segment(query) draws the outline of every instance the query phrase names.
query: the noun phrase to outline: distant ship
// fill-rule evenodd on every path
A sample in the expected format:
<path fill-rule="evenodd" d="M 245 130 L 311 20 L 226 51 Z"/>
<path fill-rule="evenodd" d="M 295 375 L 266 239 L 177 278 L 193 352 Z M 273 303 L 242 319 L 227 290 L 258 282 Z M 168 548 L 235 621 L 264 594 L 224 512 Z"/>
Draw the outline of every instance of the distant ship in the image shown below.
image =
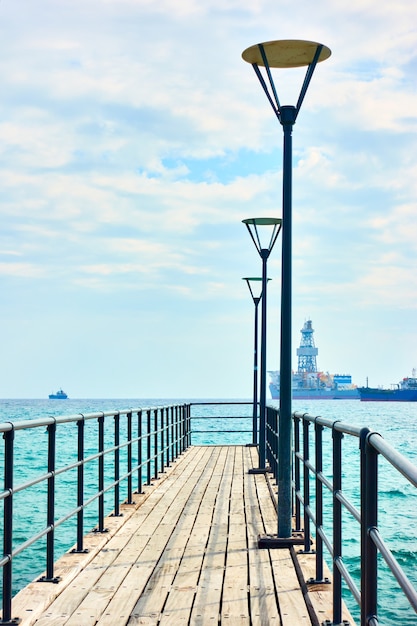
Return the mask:
<path fill-rule="evenodd" d="M 395 386 L 390 389 L 365 387 L 358 388 L 361 401 L 383 401 L 406 402 L 417 402 L 417 384 L 416 371 L 414 368 L 412 372 L 412 377 L 405 377 Z"/>
<path fill-rule="evenodd" d="M 66 393 L 61 389 L 59 389 L 56 393 L 52 394 L 49 395 L 49 399 L 67 399 L 68 397 Z"/>
<path fill-rule="evenodd" d="M 359 393 L 357 387 L 352 384 L 352 377 L 348 374 L 331 374 L 318 371 L 316 359 L 319 349 L 315 347 L 313 334 L 312 321 L 308 319 L 301 330 L 301 336 L 300 346 L 297 350 L 298 362 L 298 371 L 293 373 L 292 393 L 293 399 L 310 400 L 314 399 L 321 400 L 330 399 L 328 400 L 359 399 Z M 273 399 L 279 399 L 280 375 L 280 371 L 270 371 L 269 374 L 271 379 L 269 387 Z"/>

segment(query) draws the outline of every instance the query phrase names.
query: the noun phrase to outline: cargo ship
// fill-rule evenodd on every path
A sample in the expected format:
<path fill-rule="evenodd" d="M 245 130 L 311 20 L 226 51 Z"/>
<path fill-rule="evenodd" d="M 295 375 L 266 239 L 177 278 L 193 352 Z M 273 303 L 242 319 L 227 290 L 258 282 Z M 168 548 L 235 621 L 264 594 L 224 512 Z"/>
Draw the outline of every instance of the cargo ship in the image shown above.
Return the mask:
<path fill-rule="evenodd" d="M 298 362 L 298 370 L 293 372 L 292 385 L 292 399 L 309 400 L 342 400 L 359 399 L 358 387 L 352 384 L 352 378 L 350 374 L 330 374 L 318 370 L 317 363 L 318 348 L 314 344 L 314 331 L 311 320 L 307 320 L 301 330 L 301 337 L 300 346 L 297 350 Z M 269 387 L 272 399 L 279 399 L 280 377 L 280 371 L 269 371 L 270 379 Z"/>
<path fill-rule="evenodd" d="M 68 397 L 66 393 L 61 389 L 60 388 L 57 392 L 49 395 L 49 399 L 67 399 Z"/>
<path fill-rule="evenodd" d="M 374 388 L 366 386 L 358 388 L 361 401 L 374 401 L 397 402 L 417 402 L 417 382 L 416 371 L 414 368 L 412 372 L 412 377 L 404 377 L 398 384 L 393 385 L 391 389 L 381 388 L 383 387 Z"/>

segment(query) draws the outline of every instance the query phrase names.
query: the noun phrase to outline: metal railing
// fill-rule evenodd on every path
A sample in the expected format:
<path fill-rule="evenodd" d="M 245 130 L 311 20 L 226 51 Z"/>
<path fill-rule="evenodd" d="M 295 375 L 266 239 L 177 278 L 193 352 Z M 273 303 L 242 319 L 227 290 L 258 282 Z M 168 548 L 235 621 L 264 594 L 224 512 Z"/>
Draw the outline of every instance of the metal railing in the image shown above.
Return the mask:
<path fill-rule="evenodd" d="M 329 553 L 333 567 L 333 619 L 331 624 L 342 624 L 342 579 L 360 608 L 360 626 L 375 626 L 379 624 L 377 603 L 379 586 L 378 571 L 378 558 L 384 561 L 413 609 L 417 613 L 417 591 L 384 539 L 378 523 L 378 487 L 381 471 L 378 467 L 379 457 L 383 457 L 390 467 L 405 478 L 409 485 L 417 488 L 417 467 L 397 451 L 379 434 L 367 428 L 354 427 L 339 420 L 330 420 L 296 412 L 292 415 L 294 456 L 293 477 L 293 500 L 296 531 L 304 530 L 304 553 L 315 553 L 315 578 L 307 583 L 325 583 L 324 570 L 324 546 Z M 359 586 L 349 570 L 344 559 L 342 538 L 343 514 L 357 522 L 360 546 L 360 575 Z M 278 409 L 267 406 L 267 459 L 274 476 L 278 481 Z M 342 442 L 345 436 L 357 439 L 357 454 L 358 479 L 356 484 L 349 484 L 342 488 L 342 480 L 346 467 L 343 463 L 343 450 Z M 331 436 L 330 450 L 324 446 L 323 435 L 327 429 Z M 315 550 L 311 549 L 311 528 L 312 524 L 314 528 Z M 325 517 L 329 518 L 332 537 L 326 532 Z M 329 507 L 325 499 L 326 489 L 330 499 Z"/>
<path fill-rule="evenodd" d="M 46 540 L 46 549 L 40 552 L 46 560 L 46 574 L 40 581 L 58 582 L 54 572 L 54 557 L 57 547 L 55 531 L 69 520 L 74 521 L 68 545 L 76 545 L 73 552 L 82 552 L 85 530 L 94 527 L 95 532 L 105 532 L 105 513 L 120 515 L 120 502 L 133 505 L 133 493 L 138 493 L 193 443 L 199 445 L 211 443 L 218 445 L 248 444 L 252 439 L 252 402 L 192 402 L 185 404 L 142 408 L 4 423 L 0 425 L 4 441 L 0 454 L 0 462 L 4 462 L 4 485 L 0 498 L 3 508 L 3 556 L 0 561 L 3 572 L 3 615 L 0 624 L 15 624 L 11 617 L 13 564 L 16 558 L 42 539 Z M 324 548 L 330 554 L 333 571 L 333 621 L 325 624 L 342 624 L 342 580 L 360 608 L 362 626 L 377 626 L 378 554 L 386 563 L 412 607 L 417 611 L 417 593 L 383 538 L 378 523 L 378 484 L 381 472 L 377 461 L 381 457 L 412 486 L 417 488 L 417 469 L 376 432 L 307 414 L 293 413 L 294 434 L 293 501 L 296 531 L 304 530 L 304 551 L 315 555 L 315 578 L 307 583 L 325 583 Z M 32 488 L 36 489 L 36 497 L 42 500 L 43 525 L 39 530 L 26 522 L 25 529 L 32 535 L 22 537 L 21 528 L 14 528 L 14 504 Z M 346 513 L 357 523 L 360 546 L 361 575 L 359 580 L 349 572 L 345 557 L 342 533 L 342 518 Z M 274 475 L 278 478 L 278 409 L 267 406 L 266 433 L 267 461 Z M 343 439 L 356 441 L 358 476 L 354 484 L 342 484 L 345 468 Z M 75 503 L 63 502 L 58 481 L 69 476 L 76 487 Z M 25 437 L 33 441 L 35 472 L 21 455 L 19 441 Z M 315 539 L 314 554 L 311 546 L 311 533 Z"/>
<path fill-rule="evenodd" d="M 120 515 L 121 487 L 126 491 L 123 500 L 126 504 L 133 504 L 133 492 L 142 493 L 143 483 L 148 485 L 190 445 L 190 404 L 175 405 L 114 411 L 1 423 L 0 428 L 4 442 L 0 455 L 4 462 L 4 483 L 0 498 L 3 508 L 3 556 L 0 560 L 3 578 L 2 616 L 0 624 L 19 623 L 12 618 L 12 591 L 13 565 L 16 558 L 42 539 L 46 539 L 46 573 L 38 582 L 59 582 L 54 574 L 55 530 L 70 519 L 76 519 L 74 536 L 69 545 L 76 543 L 75 553 L 84 551 L 83 540 L 85 532 L 84 515 L 87 509 L 95 532 L 104 533 L 106 496 L 110 495 L 109 507 L 115 516 Z M 45 514 L 43 526 L 19 543 L 23 533 L 29 533 L 32 526 L 29 512 L 24 528 L 14 529 L 14 503 L 17 496 L 27 493 L 32 487 L 36 487 L 36 501 L 45 496 Z M 75 473 L 76 501 L 71 505 L 67 498 L 57 499 L 57 481 L 70 475 Z M 26 450 L 31 453 L 35 446 L 33 467 L 23 458 L 19 443 L 20 438 L 26 438 Z M 24 474 L 22 482 L 17 482 L 15 478 L 17 471 Z M 97 513 L 90 513 L 93 502 L 97 503 Z M 91 431 L 86 434 L 87 427 L 92 426 Z M 75 424 L 76 433 L 70 428 Z M 48 440 L 44 446 L 44 434 Z M 57 455 L 58 440 L 60 447 Z"/>
<path fill-rule="evenodd" d="M 254 428 L 253 419 L 253 403 L 244 401 L 231 401 L 213 402 L 206 401 L 202 402 L 190 402 L 190 432 L 193 444 L 200 445 L 208 445 L 211 443 L 217 445 L 237 445 L 248 444 L 253 438 L 253 432 Z"/>

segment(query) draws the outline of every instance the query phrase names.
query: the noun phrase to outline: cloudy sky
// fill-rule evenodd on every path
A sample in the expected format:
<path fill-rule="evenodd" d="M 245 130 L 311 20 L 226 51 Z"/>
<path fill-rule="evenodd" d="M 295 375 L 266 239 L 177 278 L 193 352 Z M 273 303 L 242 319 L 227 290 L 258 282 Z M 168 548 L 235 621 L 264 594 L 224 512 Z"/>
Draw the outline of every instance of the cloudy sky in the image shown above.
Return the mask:
<path fill-rule="evenodd" d="M 259 42 L 280 39 L 305 39 L 325 43 L 333 52 L 329 60 L 318 65 L 296 124 L 293 139 L 293 338 L 294 368 L 302 323 L 312 318 L 320 370 L 351 374 L 357 384 L 389 385 L 410 374 L 417 361 L 417 5 L 407 0 L 298 0 L 158 0 L 0 0 L 0 175 L 1 179 L 0 280 L 0 398 L 42 398 L 61 385 L 72 398 L 143 398 L 250 397 L 252 391 L 253 305 L 242 276 L 260 275 L 261 262 L 241 220 L 248 217 L 281 216 L 282 130 L 250 66 L 241 59 L 242 50 Z M 280 238 L 269 260 L 268 369 L 279 368 Z M 281 104 L 294 104 L 306 70 L 277 70 L 274 75 Z"/>

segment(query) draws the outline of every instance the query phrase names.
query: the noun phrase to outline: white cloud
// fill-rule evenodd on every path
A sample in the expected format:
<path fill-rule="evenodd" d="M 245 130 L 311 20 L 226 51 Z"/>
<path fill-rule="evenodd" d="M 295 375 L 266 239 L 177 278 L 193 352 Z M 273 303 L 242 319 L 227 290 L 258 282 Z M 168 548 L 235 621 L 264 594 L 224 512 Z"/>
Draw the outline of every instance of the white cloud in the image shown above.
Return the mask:
<path fill-rule="evenodd" d="M 108 340 L 108 317 L 116 325 L 125 309 L 124 330 L 131 336 L 144 327 L 153 350 L 142 357 L 156 358 L 170 350 L 161 328 L 173 324 L 178 342 L 188 343 L 187 323 L 193 324 L 196 360 L 209 336 L 213 351 L 235 353 L 236 371 L 219 370 L 218 391 L 228 390 L 233 395 L 246 395 L 245 366 L 250 380 L 250 341 L 247 353 L 234 342 L 234 334 L 246 318 L 250 303 L 243 304 L 241 275 L 260 272 L 260 262 L 240 222 L 245 216 L 281 215 L 282 130 L 250 66 L 241 60 L 241 50 L 259 41 L 294 37 L 321 41 L 332 48 L 332 57 L 317 67 L 294 131 L 294 314 L 325 316 L 327 311 L 350 310 L 352 326 L 374 307 L 392 311 L 377 319 L 388 334 L 395 326 L 395 311 L 417 308 L 415 279 L 416 249 L 415 215 L 417 190 L 415 90 L 417 6 L 405 0 L 390 4 L 367 0 L 316 3 L 260 0 L 199 1 L 75 0 L 0 3 L 3 34 L 0 67 L 3 89 L 0 105 L 1 271 L 5 301 L 3 330 L 9 337 L 20 334 L 14 318 L 28 314 L 40 337 L 51 317 L 67 315 L 73 338 L 91 317 L 96 334 L 89 345 L 93 351 Z M 276 83 L 282 102 L 292 102 L 305 71 L 276 73 Z M 279 293 L 279 242 L 269 266 Z M 37 342 L 28 335 L 25 350 L 36 350 Z M 183 376 L 197 385 L 192 368 Z M 30 294 L 30 311 L 24 308 Z M 2 374 L 7 389 L 7 371 Z"/>

